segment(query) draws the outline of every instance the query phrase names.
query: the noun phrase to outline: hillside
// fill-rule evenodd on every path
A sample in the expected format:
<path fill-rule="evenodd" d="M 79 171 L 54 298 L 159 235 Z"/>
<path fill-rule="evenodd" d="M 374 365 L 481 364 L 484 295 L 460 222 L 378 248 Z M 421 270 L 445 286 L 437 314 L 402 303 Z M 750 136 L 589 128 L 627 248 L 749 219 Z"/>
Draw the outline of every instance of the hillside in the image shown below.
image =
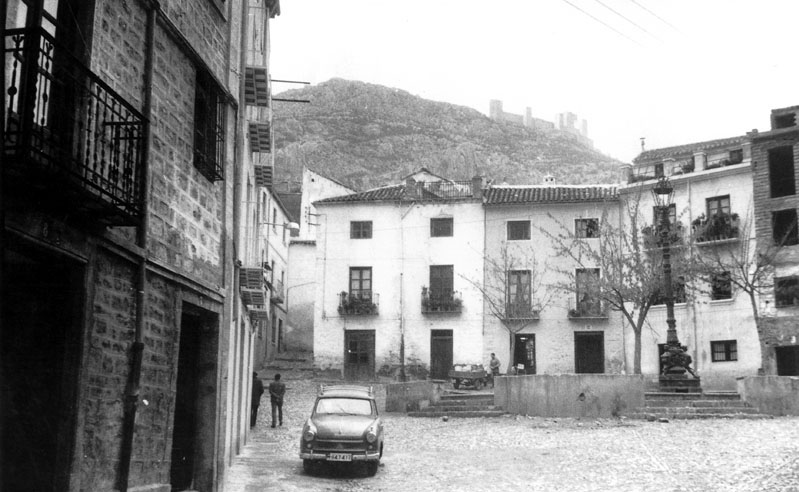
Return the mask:
<path fill-rule="evenodd" d="M 540 184 L 545 174 L 552 174 L 558 184 L 608 183 L 618 181 L 620 162 L 582 145 L 559 131 L 543 131 L 492 120 L 474 109 L 420 98 L 401 90 L 361 82 L 332 79 L 319 85 L 284 92 L 275 97 L 312 100 L 310 104 L 274 102 L 274 123 L 277 181 L 299 181 L 303 164 L 359 190 L 399 182 L 400 178 L 422 167 L 451 179 L 466 179 L 479 174 L 500 183 L 517 184 Z"/>

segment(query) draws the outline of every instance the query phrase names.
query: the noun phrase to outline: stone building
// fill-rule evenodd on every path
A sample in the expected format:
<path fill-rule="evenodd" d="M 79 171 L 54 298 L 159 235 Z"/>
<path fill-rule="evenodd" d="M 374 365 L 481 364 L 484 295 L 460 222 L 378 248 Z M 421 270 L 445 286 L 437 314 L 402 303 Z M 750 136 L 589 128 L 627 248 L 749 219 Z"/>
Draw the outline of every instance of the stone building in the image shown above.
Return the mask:
<path fill-rule="evenodd" d="M 625 168 L 626 185 L 621 188 L 622 200 L 628 203 L 638 203 L 643 222 L 650 225 L 655 222 L 652 189 L 660 176 L 668 176 L 674 188 L 670 219 L 678 235 L 681 246 L 675 250 L 675 254 L 685 253 L 708 264 L 750 263 L 756 240 L 754 222 L 756 205 L 753 200 L 752 176 L 753 162 L 751 142 L 745 135 L 646 151 L 638 155 L 631 166 Z M 703 388 L 735 390 L 735 377 L 756 374 L 761 365 L 756 324 L 749 296 L 734 284 L 726 273 L 719 271 L 711 280 L 696 275 L 678 282 L 675 316 L 679 341 L 686 345 L 701 378 Z M 666 341 L 666 315 L 665 302 L 653 306 L 648 316 L 651 329 L 645 331 L 642 346 L 642 373 L 649 375 L 660 373 L 660 356 Z"/>
<path fill-rule="evenodd" d="M 771 110 L 771 130 L 763 132 L 752 131 L 746 135 L 751 141 L 754 182 L 754 194 L 758 248 L 761 253 L 770 256 L 769 250 L 776 249 L 772 288 L 765 292 L 760 303 L 763 313 L 762 334 L 762 346 L 763 372 L 768 375 L 799 376 L 799 234 L 797 230 L 797 210 L 799 206 L 796 169 L 799 162 L 799 105 Z"/>
<path fill-rule="evenodd" d="M 262 221 L 266 181 L 251 187 L 258 176 L 270 176 L 271 126 L 268 61 L 268 20 L 279 14 L 279 0 L 60 0 L 8 0 L 3 9 L 5 51 L 4 66 L 2 290 L 2 468 L 0 487 L 4 490 L 219 490 L 227 465 L 247 439 L 256 321 L 262 317 L 263 281 L 244 270 L 260 253 L 262 241 L 244 226 Z"/>
<path fill-rule="evenodd" d="M 317 242 L 318 269 L 313 332 L 315 365 L 318 369 L 350 379 L 371 379 L 377 376 L 399 377 L 402 371 L 412 378 L 445 378 L 453 363 L 486 364 L 483 347 L 483 305 L 481 293 L 473 284 L 482 280 L 483 236 L 482 180 L 478 178 L 463 182 L 446 180 L 423 169 L 405 178 L 405 183 L 316 201 L 313 205 L 321 217 Z"/>

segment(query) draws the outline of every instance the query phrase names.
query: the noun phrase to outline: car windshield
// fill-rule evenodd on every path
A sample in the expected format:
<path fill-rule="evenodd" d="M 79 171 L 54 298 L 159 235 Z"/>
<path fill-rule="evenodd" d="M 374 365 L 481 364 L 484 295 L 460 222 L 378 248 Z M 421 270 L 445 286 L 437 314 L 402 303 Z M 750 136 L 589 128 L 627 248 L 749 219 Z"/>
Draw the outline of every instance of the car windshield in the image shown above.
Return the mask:
<path fill-rule="evenodd" d="M 370 400 L 365 399 L 347 398 L 323 398 L 318 401 L 316 408 L 316 414 L 337 414 L 360 415 L 368 416 L 372 414 L 372 408 Z"/>

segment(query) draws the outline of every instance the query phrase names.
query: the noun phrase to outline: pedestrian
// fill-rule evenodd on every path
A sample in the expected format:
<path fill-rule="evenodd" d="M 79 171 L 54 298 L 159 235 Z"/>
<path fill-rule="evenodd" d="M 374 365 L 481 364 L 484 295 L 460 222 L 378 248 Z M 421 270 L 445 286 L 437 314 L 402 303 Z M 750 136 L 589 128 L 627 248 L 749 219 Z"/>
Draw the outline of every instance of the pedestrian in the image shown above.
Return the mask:
<path fill-rule="evenodd" d="M 501 363 L 500 360 L 496 357 L 495 353 L 491 353 L 491 357 L 489 365 L 491 373 L 491 378 L 492 388 L 494 384 L 494 378 L 500 374 L 500 367 Z"/>
<path fill-rule="evenodd" d="M 258 409 L 260 405 L 261 396 L 264 392 L 264 386 L 262 382 L 258 377 L 257 372 L 253 372 L 252 392 L 251 401 L 251 428 L 256 425 Z"/>
<path fill-rule="evenodd" d="M 283 400 L 286 388 L 284 383 L 280 381 L 282 375 L 278 374 L 275 374 L 274 381 L 269 384 L 269 389 L 271 405 L 272 415 L 271 427 L 275 429 L 276 419 L 281 427 L 283 424 L 283 415 L 282 408 Z"/>

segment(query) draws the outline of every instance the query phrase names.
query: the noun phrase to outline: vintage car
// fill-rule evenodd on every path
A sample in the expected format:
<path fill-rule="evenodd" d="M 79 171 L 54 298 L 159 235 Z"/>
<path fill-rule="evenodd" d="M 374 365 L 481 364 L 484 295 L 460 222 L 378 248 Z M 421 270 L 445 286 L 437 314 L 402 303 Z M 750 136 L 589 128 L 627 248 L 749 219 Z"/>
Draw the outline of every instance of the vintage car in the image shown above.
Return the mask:
<path fill-rule="evenodd" d="M 373 390 L 369 387 L 348 385 L 322 385 L 318 394 L 310 417 L 305 423 L 300 440 L 300 450 L 299 454 L 306 472 L 312 471 L 315 464 L 323 462 L 364 462 L 368 476 L 374 476 L 377 471 L 383 451 L 383 422 L 379 416 Z"/>

